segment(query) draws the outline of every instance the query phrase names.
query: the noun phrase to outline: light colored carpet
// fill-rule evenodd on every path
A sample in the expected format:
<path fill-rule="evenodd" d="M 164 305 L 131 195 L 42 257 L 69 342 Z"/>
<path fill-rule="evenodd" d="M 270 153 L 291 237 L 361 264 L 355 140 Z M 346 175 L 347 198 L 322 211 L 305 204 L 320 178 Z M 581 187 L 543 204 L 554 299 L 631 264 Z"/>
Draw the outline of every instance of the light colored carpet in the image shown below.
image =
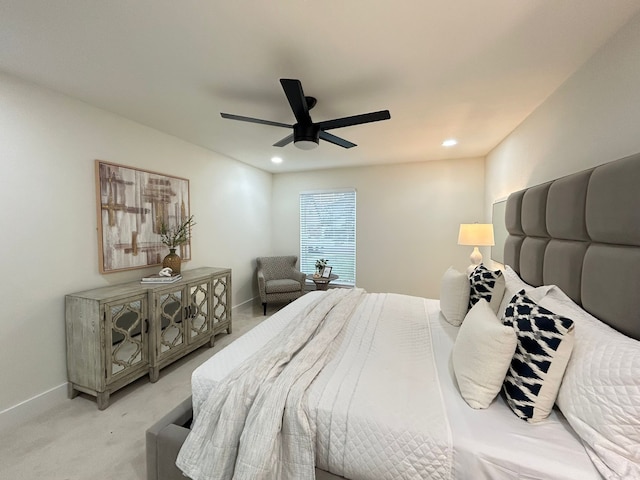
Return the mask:
<path fill-rule="evenodd" d="M 84 394 L 55 406 L 11 432 L 5 432 L 0 439 L 0 480 L 146 480 L 145 431 L 162 416 L 191 394 L 190 379 L 194 369 L 234 340 L 267 318 L 262 315 L 262 305 L 258 302 L 233 309 L 233 333 L 217 335 L 214 348 L 202 347 L 184 358 L 161 370 L 158 383 L 150 383 L 147 376 L 112 394 L 109 407 L 103 411 L 98 410 L 94 398 Z M 267 313 L 272 314 L 275 310 L 270 308 Z"/>

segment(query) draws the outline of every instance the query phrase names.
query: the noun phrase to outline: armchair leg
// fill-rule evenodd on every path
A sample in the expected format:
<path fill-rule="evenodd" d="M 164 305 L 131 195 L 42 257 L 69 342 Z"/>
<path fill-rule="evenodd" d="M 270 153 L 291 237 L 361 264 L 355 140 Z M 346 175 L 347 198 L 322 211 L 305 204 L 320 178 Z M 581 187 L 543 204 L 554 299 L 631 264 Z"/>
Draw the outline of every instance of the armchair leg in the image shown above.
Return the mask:
<path fill-rule="evenodd" d="M 266 302 L 261 304 L 263 305 L 263 315 L 266 316 L 266 312 L 267 306 Z"/>

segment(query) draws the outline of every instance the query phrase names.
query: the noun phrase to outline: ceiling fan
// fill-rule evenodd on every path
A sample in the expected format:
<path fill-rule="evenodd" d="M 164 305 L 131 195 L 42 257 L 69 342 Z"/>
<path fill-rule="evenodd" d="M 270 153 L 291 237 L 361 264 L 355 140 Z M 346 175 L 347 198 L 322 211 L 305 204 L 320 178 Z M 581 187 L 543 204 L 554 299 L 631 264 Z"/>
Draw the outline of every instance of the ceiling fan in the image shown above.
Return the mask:
<path fill-rule="evenodd" d="M 314 123 L 311 118 L 309 112 L 317 103 L 316 98 L 304 95 L 301 82 L 295 79 L 279 79 L 297 122 L 293 125 L 266 120 L 224 113 L 220 113 L 223 118 L 293 129 L 293 133 L 277 142 L 272 146 L 283 147 L 293 141 L 296 147 L 305 150 L 310 150 L 318 146 L 319 138 L 345 148 L 351 148 L 357 145 L 325 131 L 333 129 L 390 119 L 390 112 L 386 110 L 357 115 Z"/>

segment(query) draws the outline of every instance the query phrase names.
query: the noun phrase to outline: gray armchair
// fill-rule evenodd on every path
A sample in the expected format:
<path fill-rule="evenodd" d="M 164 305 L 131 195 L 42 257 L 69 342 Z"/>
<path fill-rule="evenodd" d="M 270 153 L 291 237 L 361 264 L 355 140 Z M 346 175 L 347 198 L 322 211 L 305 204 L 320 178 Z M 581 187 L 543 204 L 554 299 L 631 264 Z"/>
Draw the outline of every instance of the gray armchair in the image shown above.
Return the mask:
<path fill-rule="evenodd" d="M 290 301 L 299 298 L 304 292 L 306 275 L 296 268 L 297 256 L 279 256 L 275 257 L 257 257 L 257 272 L 259 292 L 264 311 L 264 315 L 266 315 L 267 302 Z"/>

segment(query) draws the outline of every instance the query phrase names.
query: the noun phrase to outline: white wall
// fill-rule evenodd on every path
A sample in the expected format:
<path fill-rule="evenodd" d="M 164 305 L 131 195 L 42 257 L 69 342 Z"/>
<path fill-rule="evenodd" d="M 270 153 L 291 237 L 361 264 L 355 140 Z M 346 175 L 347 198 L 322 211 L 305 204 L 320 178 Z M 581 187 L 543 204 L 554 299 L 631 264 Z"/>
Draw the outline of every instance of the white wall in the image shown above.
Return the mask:
<path fill-rule="evenodd" d="M 488 155 L 486 167 L 486 190 L 487 216 L 491 211 L 489 207 L 493 201 L 506 197 L 511 192 L 636 153 L 640 150 L 640 14 L 636 16 L 608 42 L 517 128 Z"/>
<path fill-rule="evenodd" d="M 270 250 L 271 206 L 271 175 L 110 113 L 8 76 L 0 75 L 0 193 L 2 237 L 0 259 L 0 281 L 3 303 L 0 319 L 0 362 L 1 366 L 0 412 L 66 383 L 64 295 L 81 290 L 135 279 L 156 269 L 149 269 L 102 275 L 98 271 L 97 223 L 95 201 L 94 158 L 183 177 L 190 179 L 191 210 L 197 220 L 192 245 L 192 259 L 184 267 L 221 266 L 233 268 L 233 301 L 236 305 L 253 297 L 255 239 L 259 238 L 266 251 Z"/>
<path fill-rule="evenodd" d="M 309 190 L 354 187 L 357 192 L 357 250 L 356 267 L 357 285 L 371 292 L 393 292 L 438 298 L 441 274 L 451 265 L 461 270 L 466 268 L 471 248 L 456 245 L 459 224 L 481 221 L 484 215 L 483 205 L 484 191 L 484 160 L 477 158 L 384 166 L 336 169 L 274 175 L 273 190 L 273 231 L 272 244 L 276 254 L 299 254 L 299 192 Z"/>

